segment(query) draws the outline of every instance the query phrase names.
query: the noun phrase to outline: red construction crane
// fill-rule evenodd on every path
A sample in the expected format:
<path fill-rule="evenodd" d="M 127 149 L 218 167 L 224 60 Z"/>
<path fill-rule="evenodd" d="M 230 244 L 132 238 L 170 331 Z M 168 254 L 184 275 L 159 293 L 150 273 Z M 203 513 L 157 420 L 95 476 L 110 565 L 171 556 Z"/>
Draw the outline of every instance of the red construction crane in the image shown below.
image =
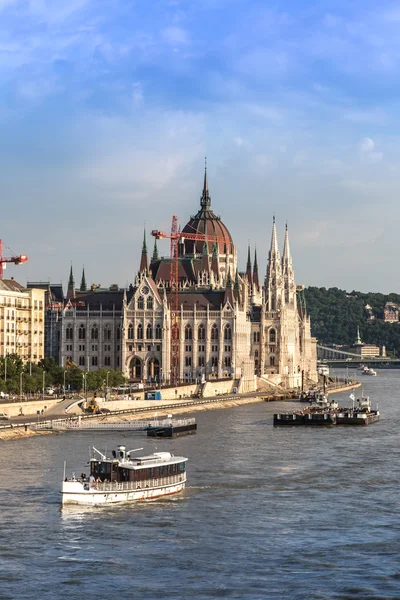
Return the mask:
<path fill-rule="evenodd" d="M 13 263 L 17 265 L 22 263 L 28 261 L 28 257 L 27 255 L 23 255 L 8 257 L 4 257 L 3 254 L 3 243 L 1 239 L 0 242 L 0 279 L 3 279 L 3 273 L 4 269 L 3 264 L 6 263 Z"/>
<path fill-rule="evenodd" d="M 215 236 L 203 234 L 182 232 L 178 228 L 178 218 L 175 214 L 172 219 L 171 233 L 164 232 L 157 230 L 152 230 L 151 235 L 157 239 L 168 238 L 171 240 L 170 247 L 170 283 L 171 331 L 171 382 L 174 386 L 177 383 L 179 374 L 179 327 L 178 323 L 179 301 L 178 297 L 179 281 L 179 240 L 184 240 L 210 242 L 226 242 L 222 236 Z"/>

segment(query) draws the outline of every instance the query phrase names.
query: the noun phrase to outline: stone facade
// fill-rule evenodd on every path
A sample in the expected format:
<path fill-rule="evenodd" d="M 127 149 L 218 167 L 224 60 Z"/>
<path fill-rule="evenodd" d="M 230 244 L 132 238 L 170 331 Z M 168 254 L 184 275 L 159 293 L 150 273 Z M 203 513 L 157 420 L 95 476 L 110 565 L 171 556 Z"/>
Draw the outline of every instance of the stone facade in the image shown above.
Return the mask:
<path fill-rule="evenodd" d="M 44 310 L 45 292 L 40 289 L 31 288 L 27 289 L 12 279 L 1 279 L 0 284 L 0 355 L 4 356 L 15 353 L 25 362 L 30 362 L 36 363 L 44 357 Z"/>

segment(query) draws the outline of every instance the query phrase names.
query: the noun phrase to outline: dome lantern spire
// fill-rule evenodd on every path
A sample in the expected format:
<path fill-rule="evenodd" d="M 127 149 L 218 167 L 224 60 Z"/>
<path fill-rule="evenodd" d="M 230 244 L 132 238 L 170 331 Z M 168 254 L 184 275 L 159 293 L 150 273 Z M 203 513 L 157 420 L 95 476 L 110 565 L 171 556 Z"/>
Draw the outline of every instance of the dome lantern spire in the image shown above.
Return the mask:
<path fill-rule="evenodd" d="M 205 166 L 204 179 L 202 195 L 200 200 L 200 204 L 202 209 L 209 209 L 211 205 L 211 199 L 209 195 L 208 183 L 207 172 L 207 159 L 205 156 Z"/>

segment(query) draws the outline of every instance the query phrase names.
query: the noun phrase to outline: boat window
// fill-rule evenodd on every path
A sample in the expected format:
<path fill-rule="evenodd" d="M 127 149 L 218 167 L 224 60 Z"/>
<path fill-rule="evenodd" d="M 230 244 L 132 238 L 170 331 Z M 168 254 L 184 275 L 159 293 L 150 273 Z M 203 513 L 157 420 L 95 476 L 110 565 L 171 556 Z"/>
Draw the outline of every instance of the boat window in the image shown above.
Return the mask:
<path fill-rule="evenodd" d="M 180 472 L 184 472 L 185 470 L 185 463 L 183 462 L 181 462 L 179 466 L 180 466 Z"/>

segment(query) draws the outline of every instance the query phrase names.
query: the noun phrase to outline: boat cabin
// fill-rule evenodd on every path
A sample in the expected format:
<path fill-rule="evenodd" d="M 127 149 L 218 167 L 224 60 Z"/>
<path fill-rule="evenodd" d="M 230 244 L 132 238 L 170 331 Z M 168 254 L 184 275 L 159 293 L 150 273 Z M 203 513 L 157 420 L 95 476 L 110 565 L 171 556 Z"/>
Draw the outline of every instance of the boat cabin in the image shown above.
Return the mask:
<path fill-rule="evenodd" d="M 95 458 L 90 459 L 90 474 L 96 481 L 107 482 L 136 482 L 160 479 L 178 475 L 184 475 L 186 468 L 185 463 L 187 459 L 180 457 L 176 457 L 168 452 L 160 452 L 147 456 L 135 457 L 131 457 L 130 454 L 125 452 L 125 447 L 119 445 L 117 459 L 117 451 L 112 451 L 113 459 L 108 459 L 105 457 L 99 460 Z"/>

